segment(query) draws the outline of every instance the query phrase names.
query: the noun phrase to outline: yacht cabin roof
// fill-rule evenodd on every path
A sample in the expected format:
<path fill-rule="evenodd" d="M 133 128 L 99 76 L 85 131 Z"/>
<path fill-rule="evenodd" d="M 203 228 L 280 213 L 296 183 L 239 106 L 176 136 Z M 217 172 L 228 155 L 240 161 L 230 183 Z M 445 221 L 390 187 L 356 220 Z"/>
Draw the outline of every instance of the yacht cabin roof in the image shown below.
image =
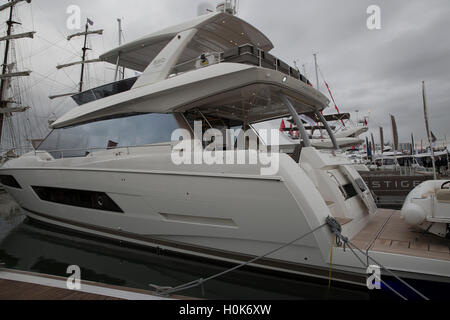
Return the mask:
<path fill-rule="evenodd" d="M 191 21 L 170 27 L 119 47 L 108 52 L 100 56 L 101 59 L 116 65 L 119 57 L 119 65 L 131 69 L 143 72 L 165 46 L 179 33 L 194 28 L 198 31 L 181 55 L 178 63 L 182 63 L 196 58 L 204 52 L 222 52 L 228 49 L 250 43 L 267 52 L 273 49 L 273 44 L 262 32 L 243 20 L 235 16 L 226 13 L 216 12 L 201 16 Z"/>

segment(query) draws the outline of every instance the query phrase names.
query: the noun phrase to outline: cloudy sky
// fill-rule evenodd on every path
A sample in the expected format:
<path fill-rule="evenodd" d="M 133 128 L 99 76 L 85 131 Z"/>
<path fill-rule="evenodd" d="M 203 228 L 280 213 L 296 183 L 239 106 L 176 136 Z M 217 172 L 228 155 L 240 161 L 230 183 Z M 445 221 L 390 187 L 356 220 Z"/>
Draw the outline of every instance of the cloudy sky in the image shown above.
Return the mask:
<path fill-rule="evenodd" d="M 385 126 L 386 140 L 391 138 L 389 113 L 396 116 L 402 141 L 408 141 L 412 131 L 418 139 L 425 137 L 421 92 L 421 81 L 426 80 L 431 125 L 436 135 L 442 140 L 446 134 L 450 140 L 450 35 L 450 3 L 446 0 L 317 0 L 313 1 L 293 0 L 264 1 L 258 0 L 241 0 L 238 16 L 248 21 L 267 35 L 275 45 L 274 54 L 292 65 L 294 60 L 306 65 L 307 76 L 315 83 L 313 53 L 318 53 L 319 64 L 342 112 L 354 112 L 359 109 L 359 117 L 370 116 L 370 124 L 378 139 L 378 126 Z M 130 41 L 168 26 L 195 18 L 199 4 L 207 2 L 214 6 L 218 1 L 210 0 L 69 0 L 33 0 L 32 5 L 21 4 L 18 8 L 23 31 L 34 30 L 38 32 L 34 40 L 22 40 L 17 46 L 20 67 L 35 71 L 27 83 L 29 89 L 23 99 L 29 99 L 39 119 L 54 119 L 73 107 L 70 98 L 54 101 L 47 99 L 48 95 L 73 91 L 79 79 L 79 67 L 57 71 L 55 65 L 78 60 L 81 54 L 82 39 L 66 40 L 66 36 L 75 31 L 66 29 L 67 9 L 70 5 L 78 5 L 81 9 L 83 20 L 88 17 L 95 22 L 94 28 L 106 29 L 103 36 L 91 36 L 90 45 L 93 49 L 89 54 L 93 58 L 117 45 L 117 18 L 123 18 L 125 41 Z M 89 68 L 90 87 L 113 81 L 114 66 L 101 63 Z M 381 9 L 381 30 L 368 31 L 366 22 L 369 16 L 366 12 L 369 5 L 378 5 Z M 1 27 L 0 32 L 4 33 L 6 27 Z M 4 11 L 1 16 L 3 22 L 5 16 Z"/>

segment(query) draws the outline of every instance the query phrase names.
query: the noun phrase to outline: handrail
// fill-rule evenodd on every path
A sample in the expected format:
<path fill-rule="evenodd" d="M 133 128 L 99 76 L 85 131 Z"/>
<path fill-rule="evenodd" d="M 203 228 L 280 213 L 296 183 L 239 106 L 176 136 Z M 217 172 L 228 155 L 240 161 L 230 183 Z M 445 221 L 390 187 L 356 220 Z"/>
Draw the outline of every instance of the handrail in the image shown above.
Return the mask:
<path fill-rule="evenodd" d="M 112 148 L 104 147 L 93 147 L 89 148 L 71 149 L 44 150 L 34 150 L 34 155 L 45 153 L 61 153 L 62 159 L 64 159 L 64 153 L 75 152 L 81 152 L 85 151 L 87 153 L 85 157 L 90 155 L 96 151 L 118 151 L 126 149 L 127 151 L 127 155 L 130 155 L 130 149 L 145 148 L 153 147 L 172 146 L 174 142 L 165 142 L 161 143 L 146 145 L 126 146 L 110 147 Z"/>

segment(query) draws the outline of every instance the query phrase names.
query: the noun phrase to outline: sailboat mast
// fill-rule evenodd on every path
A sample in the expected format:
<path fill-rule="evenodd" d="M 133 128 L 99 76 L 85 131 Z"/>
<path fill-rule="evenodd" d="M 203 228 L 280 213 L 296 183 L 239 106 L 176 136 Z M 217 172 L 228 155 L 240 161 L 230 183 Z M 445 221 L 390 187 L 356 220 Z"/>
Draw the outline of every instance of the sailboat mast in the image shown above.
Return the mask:
<path fill-rule="evenodd" d="M 97 34 L 102 36 L 104 29 L 89 31 L 89 26 L 94 24 L 88 17 L 85 28 L 85 31 L 69 35 L 66 39 L 69 41 L 76 37 L 84 36 L 84 45 L 82 49 L 83 54 L 82 55 L 82 59 L 83 60 L 57 66 L 57 69 L 67 68 L 76 65 L 81 64 L 81 70 L 79 87 L 79 91 L 76 93 L 68 93 L 60 94 L 49 96 L 51 100 L 58 98 L 75 95 L 83 92 L 84 84 L 84 79 L 85 65 L 93 63 L 101 62 L 103 60 L 97 59 L 86 60 L 86 56 L 87 50 L 92 50 L 87 47 L 87 39 L 89 35 Z"/>
<path fill-rule="evenodd" d="M 315 66 L 316 78 L 316 82 L 317 86 L 316 89 L 319 90 L 320 90 L 319 86 L 320 86 L 319 82 L 318 65 L 317 58 L 317 54 L 315 54 L 317 53 L 313 54 L 315 62 Z"/>
<path fill-rule="evenodd" d="M 433 168 L 434 178 L 434 180 L 437 180 L 436 167 L 434 151 L 432 135 L 429 124 L 428 109 L 427 107 L 426 92 L 425 82 L 423 80 L 422 85 L 422 92 L 423 100 L 424 116 L 427 135 L 430 146 L 431 155 Z"/>
<path fill-rule="evenodd" d="M 90 23 L 86 22 L 85 31 L 84 45 L 82 49 L 83 53 L 82 57 L 81 70 L 80 82 L 79 87 L 79 91 L 80 93 L 83 92 L 83 86 L 84 74 L 85 66 L 84 62 L 86 61 L 86 53 L 88 49 L 87 46 L 87 41 L 89 24 Z"/>
<path fill-rule="evenodd" d="M 7 67 L 8 69 L 8 59 L 10 46 L 10 42 L 9 38 L 6 41 L 5 48 L 3 65 L 2 70 L 2 75 L 4 75 L 8 72 Z M 7 78 L 3 78 L 1 79 L 0 88 L 0 103 L 1 103 L 0 107 L 2 108 L 6 107 L 6 104 L 4 105 L 3 101 L 7 101 L 4 99 L 4 95 L 6 84 Z M 9 19 L 7 22 L 8 27 L 7 30 L 7 37 L 11 36 L 12 31 L 13 19 L 13 6 L 11 6 L 10 9 Z M 2 140 L 4 114 L 0 112 L 0 144 Z"/>

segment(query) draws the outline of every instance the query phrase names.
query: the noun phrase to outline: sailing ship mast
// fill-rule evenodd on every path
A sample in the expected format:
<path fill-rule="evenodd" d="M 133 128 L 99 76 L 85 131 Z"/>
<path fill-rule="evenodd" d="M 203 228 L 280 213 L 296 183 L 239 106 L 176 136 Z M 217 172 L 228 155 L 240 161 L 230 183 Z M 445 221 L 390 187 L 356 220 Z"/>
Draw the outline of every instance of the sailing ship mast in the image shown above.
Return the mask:
<path fill-rule="evenodd" d="M 9 61 L 11 41 L 24 38 L 34 38 L 35 31 L 18 34 L 13 34 L 13 26 L 20 23 L 13 20 L 13 16 L 15 5 L 24 2 L 31 3 L 31 0 L 12 0 L 7 3 L 0 6 L 0 12 L 9 8 L 9 18 L 7 21 L 7 32 L 6 36 L 0 37 L 0 41 L 5 41 L 4 58 L 2 68 L 2 72 L 0 76 L 0 143 L 2 142 L 3 132 L 3 124 L 6 117 L 10 117 L 12 113 L 23 112 L 29 109 L 29 107 L 21 106 L 9 107 L 10 104 L 14 104 L 18 103 L 11 98 L 7 96 L 7 90 L 9 83 L 13 78 L 30 76 L 31 71 L 20 71 L 12 72 L 14 67 L 15 63 Z"/>
<path fill-rule="evenodd" d="M 48 97 L 52 100 L 58 98 L 75 95 L 75 94 L 83 92 L 84 86 L 84 81 L 85 65 L 93 63 L 102 62 L 102 59 L 92 59 L 88 60 L 86 59 L 87 55 L 87 51 L 92 49 L 87 47 L 88 36 L 96 34 L 98 35 L 102 35 L 104 30 L 103 29 L 90 31 L 88 27 L 93 25 L 93 23 L 88 17 L 85 25 L 85 29 L 83 32 L 79 32 L 68 36 L 67 38 L 68 42 L 74 38 L 81 36 L 84 36 L 84 44 L 82 50 L 82 60 L 66 64 L 59 65 L 55 68 L 60 69 L 70 67 L 76 65 L 81 65 L 81 69 L 79 87 L 78 92 L 67 93 L 50 96 Z"/>

